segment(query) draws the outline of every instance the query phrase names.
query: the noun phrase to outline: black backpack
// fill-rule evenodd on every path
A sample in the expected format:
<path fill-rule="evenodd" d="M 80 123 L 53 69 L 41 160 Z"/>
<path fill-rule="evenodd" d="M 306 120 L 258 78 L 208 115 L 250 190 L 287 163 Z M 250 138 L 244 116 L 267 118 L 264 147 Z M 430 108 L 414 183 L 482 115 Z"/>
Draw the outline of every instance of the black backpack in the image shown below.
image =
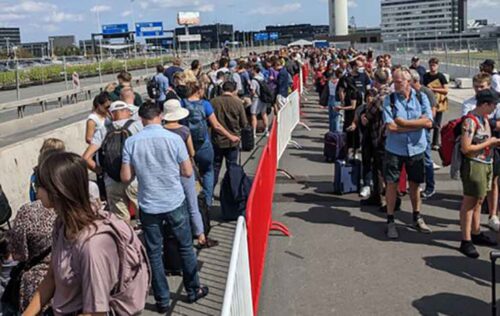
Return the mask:
<path fill-rule="evenodd" d="M 274 103 L 275 99 L 275 95 L 266 82 L 259 80 L 256 79 L 257 83 L 258 82 L 260 89 L 259 99 L 264 103 L 270 104 Z"/>
<path fill-rule="evenodd" d="M 220 200 L 222 216 L 223 219 L 228 221 L 235 220 L 241 215 L 245 215 L 247 201 L 252 187 L 252 181 L 245 173 L 243 167 L 235 163 L 230 163 L 222 181 L 220 192 Z"/>
<path fill-rule="evenodd" d="M 156 79 L 154 76 L 148 80 L 147 85 L 147 91 L 148 95 L 150 98 L 155 100 L 159 98 L 161 94 L 161 89 L 160 84 Z"/>
<path fill-rule="evenodd" d="M 135 122 L 132 120 L 128 120 L 122 128 L 115 128 L 112 124 L 107 127 L 107 133 L 99 151 L 99 155 L 98 155 L 100 164 L 103 170 L 109 177 L 118 182 L 121 182 L 120 174 L 122 162 L 122 153 L 125 142 L 126 139 L 131 136 L 131 132 L 127 129 Z"/>

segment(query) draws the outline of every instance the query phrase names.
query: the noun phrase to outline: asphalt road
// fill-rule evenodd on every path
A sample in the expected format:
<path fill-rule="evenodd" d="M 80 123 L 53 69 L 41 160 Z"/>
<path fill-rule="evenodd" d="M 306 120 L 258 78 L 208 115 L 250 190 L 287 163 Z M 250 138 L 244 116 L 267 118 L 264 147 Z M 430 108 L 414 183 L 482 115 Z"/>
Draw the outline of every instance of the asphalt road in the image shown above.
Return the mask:
<path fill-rule="evenodd" d="M 297 177 L 298 183 L 279 175 L 277 182 L 274 203 L 273 220 L 280 221 L 288 226 L 293 236 L 288 238 L 274 232 L 270 235 L 259 310 L 260 315 L 286 316 L 297 315 L 382 315 L 429 315 L 470 316 L 489 315 L 491 272 L 489 257 L 490 248 L 478 247 L 481 257 L 475 260 L 464 257 L 458 250 L 460 240 L 459 211 L 462 196 L 461 183 L 449 178 L 448 169 L 437 170 L 437 194 L 423 204 L 422 210 L 425 219 L 434 232 L 429 235 L 420 234 L 411 228 L 411 206 L 408 197 L 404 197 L 402 211 L 396 213 L 396 222 L 399 228 L 400 240 L 389 242 L 384 233 L 386 216 L 373 207 L 360 207 L 358 194 L 338 196 L 332 194 L 333 165 L 325 162 L 323 156 L 323 136 L 328 127 L 327 111 L 317 108 L 317 99 L 311 94 L 308 102 L 304 102 L 304 120 L 312 129 L 311 133 L 298 126 L 292 137 L 304 147 L 301 151 L 290 147 L 282 158 L 280 167 L 289 171 Z M 453 101 L 445 119 L 459 117 L 459 105 Z M 487 223 L 487 217 L 483 214 L 482 222 Z M 434 161 L 441 162 L 435 152 Z"/>

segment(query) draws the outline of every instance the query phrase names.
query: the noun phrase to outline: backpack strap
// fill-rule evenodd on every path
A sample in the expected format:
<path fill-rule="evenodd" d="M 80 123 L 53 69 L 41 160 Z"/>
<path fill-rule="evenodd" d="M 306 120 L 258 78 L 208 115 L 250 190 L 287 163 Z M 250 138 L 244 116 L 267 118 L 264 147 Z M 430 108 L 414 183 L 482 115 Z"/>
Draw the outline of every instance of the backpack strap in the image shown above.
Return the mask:
<path fill-rule="evenodd" d="M 127 130 L 125 131 L 130 132 L 129 129 L 131 125 L 135 122 L 135 121 L 131 119 L 129 120 L 128 120 L 122 128 L 122 130 Z"/>

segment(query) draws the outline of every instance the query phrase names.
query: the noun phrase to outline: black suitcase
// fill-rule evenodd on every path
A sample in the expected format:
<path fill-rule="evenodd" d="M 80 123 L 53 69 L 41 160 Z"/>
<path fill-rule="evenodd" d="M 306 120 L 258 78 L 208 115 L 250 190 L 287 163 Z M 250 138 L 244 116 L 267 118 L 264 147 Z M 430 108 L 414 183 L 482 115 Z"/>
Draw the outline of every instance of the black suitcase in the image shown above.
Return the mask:
<path fill-rule="evenodd" d="M 166 275 L 182 275 L 182 262 L 179 250 L 179 244 L 177 240 L 170 229 L 169 225 L 165 224 L 164 225 L 163 253 L 163 258 L 164 268 Z"/>
<path fill-rule="evenodd" d="M 346 140 L 346 133 L 340 132 L 329 132 L 325 134 L 324 141 L 324 155 L 327 162 L 333 162 L 337 160 L 341 160 L 345 159 L 347 155 Z"/>
<path fill-rule="evenodd" d="M 241 150 L 246 152 L 249 151 L 253 150 L 255 146 L 255 142 L 253 130 L 251 126 L 247 126 L 241 130 Z"/>
<path fill-rule="evenodd" d="M 490 254 L 491 264 L 492 280 L 491 284 L 492 288 L 492 301 L 491 310 L 492 316 L 497 316 L 497 312 L 496 291 L 496 260 L 500 258 L 500 252 L 498 251 L 492 251 Z"/>
<path fill-rule="evenodd" d="M 355 193 L 359 192 L 360 188 L 361 172 L 362 168 L 362 164 L 360 160 L 355 159 L 347 162 L 343 160 L 337 160 L 335 163 L 334 174 L 333 189 L 335 194 L 341 195 L 346 194 Z"/>

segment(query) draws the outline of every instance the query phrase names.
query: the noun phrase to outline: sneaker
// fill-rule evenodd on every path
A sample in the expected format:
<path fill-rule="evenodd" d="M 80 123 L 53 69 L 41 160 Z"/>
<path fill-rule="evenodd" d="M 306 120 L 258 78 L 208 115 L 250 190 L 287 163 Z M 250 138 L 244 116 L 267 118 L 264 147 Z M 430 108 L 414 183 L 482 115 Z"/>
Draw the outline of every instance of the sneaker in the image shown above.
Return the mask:
<path fill-rule="evenodd" d="M 360 190 L 359 196 L 363 198 L 368 198 L 371 194 L 371 190 L 370 186 L 364 186 L 363 188 L 362 186 L 361 192 Z"/>
<path fill-rule="evenodd" d="M 387 224 L 386 230 L 386 234 L 389 239 L 398 239 L 399 237 L 398 230 L 397 232 L 396 224 L 393 222 L 391 222 Z"/>
<path fill-rule="evenodd" d="M 170 305 L 161 305 L 160 303 L 156 303 L 156 309 L 157 313 L 162 314 L 166 314 L 170 309 Z"/>
<path fill-rule="evenodd" d="M 499 232 L 500 228 L 500 221 L 498 217 L 499 216 L 493 215 L 488 221 L 488 227 L 492 230 L 496 232 Z"/>
<path fill-rule="evenodd" d="M 268 129 L 265 129 L 264 134 L 265 137 L 269 137 L 269 133 Z"/>
<path fill-rule="evenodd" d="M 413 223 L 413 227 L 418 231 L 422 233 L 428 234 L 432 233 L 432 231 L 425 222 L 423 218 L 419 218 L 418 220 Z"/>
<path fill-rule="evenodd" d="M 432 148 L 433 151 L 439 151 L 440 147 L 439 145 L 433 145 Z"/>
<path fill-rule="evenodd" d="M 459 251 L 469 258 L 473 258 L 475 259 L 479 257 L 479 254 L 471 241 L 462 241 L 460 246 Z"/>
<path fill-rule="evenodd" d="M 487 236 L 483 233 L 481 233 L 477 235 L 471 235 L 472 239 L 471 237 L 472 242 L 474 245 L 487 246 L 491 247 L 492 246 L 497 246 L 498 243 L 494 240 Z"/>
<path fill-rule="evenodd" d="M 436 191 L 434 190 L 430 191 L 432 190 L 426 190 L 422 192 L 421 193 L 421 197 L 424 199 L 428 199 L 435 195 Z"/>
<path fill-rule="evenodd" d="M 195 303 L 195 302 L 204 297 L 208 295 L 209 291 L 209 290 L 207 286 L 203 286 L 199 288 L 198 288 L 195 293 L 194 296 L 189 296 L 187 300 L 189 304 Z"/>
<path fill-rule="evenodd" d="M 438 170 L 442 168 L 443 167 L 433 162 L 433 168 L 434 170 Z"/>

